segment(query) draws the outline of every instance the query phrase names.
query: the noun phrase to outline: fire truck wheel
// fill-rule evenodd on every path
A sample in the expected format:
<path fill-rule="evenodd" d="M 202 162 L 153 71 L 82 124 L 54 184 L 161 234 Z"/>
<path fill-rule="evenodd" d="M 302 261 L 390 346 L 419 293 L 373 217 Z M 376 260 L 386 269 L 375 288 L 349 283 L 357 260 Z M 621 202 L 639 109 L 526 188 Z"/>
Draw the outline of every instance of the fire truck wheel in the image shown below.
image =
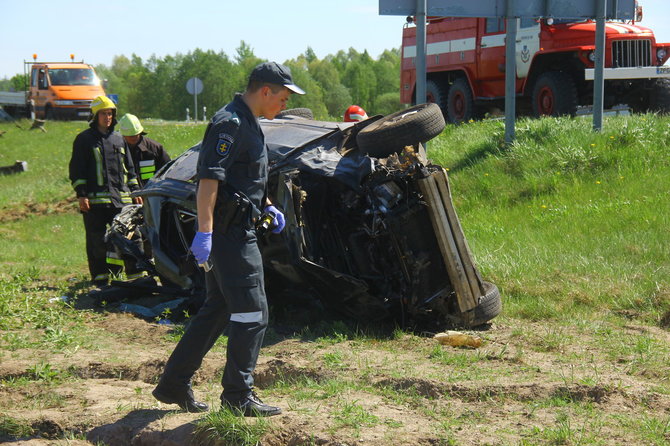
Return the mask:
<path fill-rule="evenodd" d="M 45 119 L 48 120 L 55 120 L 56 118 L 56 116 L 51 106 L 47 105 L 45 111 Z"/>
<path fill-rule="evenodd" d="M 666 79 L 657 79 L 654 83 L 651 91 L 649 107 L 651 111 L 663 113 L 670 113 L 670 80 Z"/>
<path fill-rule="evenodd" d="M 372 122 L 357 133 L 356 140 L 360 150 L 374 157 L 382 158 L 401 151 L 407 146 L 425 142 L 440 134 L 444 129 L 446 125 L 441 111 L 438 105 L 433 103 L 424 103 L 385 116 Z"/>
<path fill-rule="evenodd" d="M 466 78 L 457 78 L 449 89 L 447 103 L 447 115 L 450 122 L 455 123 L 459 123 L 466 122 L 475 117 L 475 106 L 472 92 Z"/>
<path fill-rule="evenodd" d="M 496 285 L 492 283 L 484 281 L 483 284 L 485 294 L 479 298 L 479 304 L 474 309 L 474 318 L 471 324 L 473 326 L 481 325 L 495 318 L 502 310 L 502 305 L 500 293 Z"/>
<path fill-rule="evenodd" d="M 437 104 L 441 109 L 445 117 L 447 112 L 448 96 L 448 85 L 446 89 L 441 84 L 435 81 L 429 80 L 426 84 L 426 102 L 433 103 Z"/>
<path fill-rule="evenodd" d="M 274 118 L 283 118 L 287 116 L 292 116 L 299 117 L 307 119 L 314 119 L 312 110 L 308 108 L 295 108 L 291 109 L 284 110 L 278 113 Z"/>
<path fill-rule="evenodd" d="M 532 97 L 533 112 L 536 117 L 548 116 L 574 115 L 577 107 L 577 90 L 574 82 L 571 76 L 566 73 L 555 71 L 549 71 L 540 75 L 537 79 L 533 88 Z"/>

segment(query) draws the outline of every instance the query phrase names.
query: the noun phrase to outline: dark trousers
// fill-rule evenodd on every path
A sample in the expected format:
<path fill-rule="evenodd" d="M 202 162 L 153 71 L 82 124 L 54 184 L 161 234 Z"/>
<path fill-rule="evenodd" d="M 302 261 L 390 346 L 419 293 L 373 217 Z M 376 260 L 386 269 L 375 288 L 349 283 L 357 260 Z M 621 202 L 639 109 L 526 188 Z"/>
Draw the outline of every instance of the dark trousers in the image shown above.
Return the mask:
<path fill-rule="evenodd" d="M 93 205 L 88 212 L 82 214 L 83 218 L 86 235 L 86 248 L 89 270 L 93 281 L 105 281 L 109 274 L 119 274 L 122 268 L 117 265 L 109 265 L 107 262 L 107 246 L 104 240 L 107 225 L 111 223 L 115 215 L 121 210 L 115 207 L 97 206 Z"/>
<path fill-rule="evenodd" d="M 268 322 L 268 310 L 263 281 L 262 260 L 253 229 L 230 227 L 226 234 L 214 233 L 210 259 L 213 264 L 212 270 L 206 273 L 207 298 L 204 304 L 193 319 L 168 360 L 159 386 L 168 388 L 172 394 L 181 394 L 188 389 L 192 377 L 201 364 L 204 357 L 225 329 L 228 336 L 226 363 L 222 380 L 223 391 L 222 398 L 234 402 L 250 392 L 253 385 L 253 374 Z"/>

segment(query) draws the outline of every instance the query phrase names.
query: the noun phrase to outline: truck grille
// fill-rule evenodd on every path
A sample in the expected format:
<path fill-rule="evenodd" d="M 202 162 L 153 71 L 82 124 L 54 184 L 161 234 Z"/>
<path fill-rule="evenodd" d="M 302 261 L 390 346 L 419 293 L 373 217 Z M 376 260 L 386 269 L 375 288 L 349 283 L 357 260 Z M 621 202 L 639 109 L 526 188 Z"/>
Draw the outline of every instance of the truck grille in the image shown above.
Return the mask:
<path fill-rule="evenodd" d="M 651 40 L 619 40 L 612 43 L 612 68 L 627 67 L 635 67 L 650 66 L 652 65 L 651 50 Z"/>

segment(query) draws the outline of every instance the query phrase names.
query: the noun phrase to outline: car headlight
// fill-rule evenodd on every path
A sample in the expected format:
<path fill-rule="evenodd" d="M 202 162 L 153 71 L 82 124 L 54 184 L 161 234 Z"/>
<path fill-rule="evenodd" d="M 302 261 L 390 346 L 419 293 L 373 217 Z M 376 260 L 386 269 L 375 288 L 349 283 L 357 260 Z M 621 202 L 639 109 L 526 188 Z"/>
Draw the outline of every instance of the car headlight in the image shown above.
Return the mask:
<path fill-rule="evenodd" d="M 54 104 L 57 105 L 61 106 L 74 105 L 74 102 L 70 100 L 58 100 L 54 101 Z"/>
<path fill-rule="evenodd" d="M 656 54 L 658 59 L 661 60 L 665 58 L 667 54 L 667 52 L 665 48 L 658 48 Z"/>
<path fill-rule="evenodd" d="M 595 62 L 596 58 L 595 51 L 594 53 L 593 51 L 588 53 L 588 57 L 589 61 L 594 62 Z"/>

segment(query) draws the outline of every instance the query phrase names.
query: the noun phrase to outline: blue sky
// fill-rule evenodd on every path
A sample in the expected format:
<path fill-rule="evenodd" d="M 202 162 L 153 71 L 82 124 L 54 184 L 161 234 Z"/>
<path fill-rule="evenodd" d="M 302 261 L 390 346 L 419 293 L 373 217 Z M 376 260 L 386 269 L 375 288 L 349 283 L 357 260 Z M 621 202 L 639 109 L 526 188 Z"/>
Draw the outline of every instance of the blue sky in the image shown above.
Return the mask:
<path fill-rule="evenodd" d="M 192 0 L 188 2 L 174 2 L 163 0 L 120 0 L 103 2 L 87 0 L 38 0 L 30 1 L 0 0 L 0 12 L 3 18 L 0 30 L 0 79 L 23 71 L 22 62 L 37 54 L 40 60 L 67 60 L 70 54 L 89 63 L 110 65 L 114 56 L 136 54 L 145 60 L 153 54 L 160 57 L 178 53 L 186 53 L 197 48 L 222 51 L 232 57 L 243 39 L 258 57 L 281 62 L 296 57 L 310 46 L 319 58 L 351 47 L 360 52 L 367 50 L 372 57 L 377 57 L 384 49 L 399 48 L 404 17 L 378 16 L 378 0 L 340 0 L 333 2 L 314 0 L 286 0 L 282 2 L 263 0 Z M 655 30 L 658 41 L 670 42 L 670 9 L 667 5 L 668 0 L 639 0 L 645 10 L 642 24 Z"/>

